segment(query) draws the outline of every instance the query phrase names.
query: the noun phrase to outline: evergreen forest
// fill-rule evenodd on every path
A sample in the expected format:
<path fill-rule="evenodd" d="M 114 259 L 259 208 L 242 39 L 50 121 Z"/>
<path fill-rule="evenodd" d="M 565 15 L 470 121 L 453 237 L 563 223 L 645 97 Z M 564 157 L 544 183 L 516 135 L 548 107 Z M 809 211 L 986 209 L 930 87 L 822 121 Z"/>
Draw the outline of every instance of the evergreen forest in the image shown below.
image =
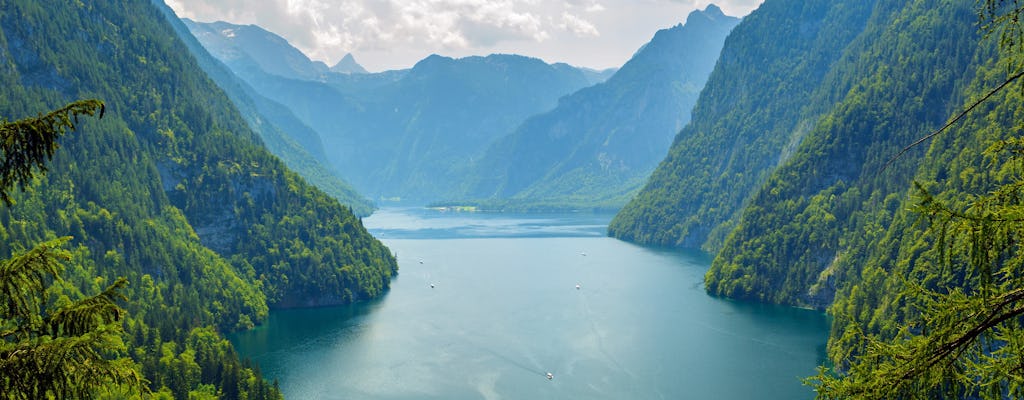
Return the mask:
<path fill-rule="evenodd" d="M 826 360 L 816 376 L 804 378 L 821 399 L 1024 399 L 1024 258 L 1021 251 L 1024 189 L 1024 29 L 1018 0 L 767 0 L 740 21 L 713 7 L 692 13 L 687 24 L 661 31 L 610 79 L 606 74 L 514 55 L 461 58 L 430 56 L 408 70 L 379 73 L 334 73 L 262 29 L 245 27 L 254 43 L 279 45 L 230 59 L 242 47 L 218 35 L 239 25 L 184 23 L 160 0 L 0 0 L 0 400 L 48 398 L 281 399 L 279 387 L 237 354 L 225 335 L 262 324 L 272 309 L 343 305 L 384 296 L 398 271 L 395 254 L 367 232 L 361 219 L 375 207 L 347 182 L 378 199 L 433 200 L 518 211 L 622 208 L 608 226 L 608 235 L 644 245 L 702 250 L 714 256 L 703 283 L 711 296 L 821 310 L 832 317 Z M 289 63 L 269 64 L 255 52 L 287 54 Z"/>
<path fill-rule="evenodd" d="M 101 339 L 100 353 L 132 372 L 98 380 L 85 397 L 112 399 L 138 396 L 181 399 L 280 399 L 280 393 L 250 362 L 242 361 L 222 334 L 252 327 L 266 318 L 269 308 L 340 304 L 373 298 L 385 292 L 398 267 L 390 251 L 368 234 L 351 209 L 311 185 L 268 152 L 225 93 L 206 76 L 159 9 L 147 0 L 109 1 L 63 1 L 5 0 L 0 10 L 0 114 L 10 122 L 41 116 L 79 99 L 99 99 L 102 118 L 74 114 L 74 128 L 61 137 L 51 160 L 9 192 L 9 202 L 0 209 L 0 259 L 23 260 L 41 252 L 54 261 L 34 284 L 41 292 L 34 306 L 48 322 L 83 301 L 101 306 L 96 321 L 60 332 L 87 333 Z M 61 397 L 64 389 L 56 387 L 34 391 L 26 398 Z M 5 331 L 24 314 L 6 314 L 0 324 Z M 32 337 L 55 341 L 50 333 L 36 330 Z M 2 385 L 18 383 L 5 375 Z M 122 332 L 107 329 L 114 321 Z"/>
<path fill-rule="evenodd" d="M 792 2 L 767 0 L 735 28 L 695 108 L 692 123 L 679 132 L 671 150 L 639 195 L 616 216 L 608 231 L 614 236 L 643 243 L 704 249 L 716 254 L 704 282 L 710 295 L 828 310 L 832 318 L 828 366 L 808 381 L 824 399 L 869 398 L 1021 398 L 1020 372 L 1021 310 L 1019 257 L 1020 157 L 1020 50 L 1020 6 L 1014 1 L 820 1 Z"/>

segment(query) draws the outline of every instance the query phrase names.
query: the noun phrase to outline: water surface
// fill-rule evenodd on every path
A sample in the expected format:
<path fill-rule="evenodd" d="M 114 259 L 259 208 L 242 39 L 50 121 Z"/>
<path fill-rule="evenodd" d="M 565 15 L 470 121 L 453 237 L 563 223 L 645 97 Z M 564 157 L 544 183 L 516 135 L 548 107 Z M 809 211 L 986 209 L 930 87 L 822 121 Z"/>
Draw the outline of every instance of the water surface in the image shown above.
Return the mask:
<path fill-rule="evenodd" d="M 267 377 L 278 380 L 287 399 L 810 399 L 814 394 L 798 380 L 811 374 L 822 360 L 828 328 L 822 313 L 783 307 L 740 303 L 706 296 L 701 281 L 711 259 L 702 254 L 646 248 L 603 237 L 610 215 L 577 214 L 529 215 L 444 213 L 420 209 L 387 209 L 363 220 L 367 227 L 399 256 L 400 272 L 385 298 L 369 303 L 343 307 L 273 311 L 265 325 L 231 338 L 242 355 L 256 361 Z"/>

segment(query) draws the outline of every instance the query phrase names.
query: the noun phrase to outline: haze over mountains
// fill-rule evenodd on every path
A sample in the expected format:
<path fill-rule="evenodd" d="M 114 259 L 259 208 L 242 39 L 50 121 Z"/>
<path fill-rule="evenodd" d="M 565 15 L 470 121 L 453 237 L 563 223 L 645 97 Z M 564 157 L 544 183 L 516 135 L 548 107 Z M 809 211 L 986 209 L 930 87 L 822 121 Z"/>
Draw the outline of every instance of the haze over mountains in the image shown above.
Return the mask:
<path fill-rule="evenodd" d="M 187 27 L 188 21 L 183 24 L 166 5 L 156 4 L 167 17 L 175 31 L 191 52 L 204 72 L 222 88 L 246 119 L 252 129 L 259 134 L 269 150 L 311 183 L 348 206 L 359 216 L 367 216 L 374 210 L 374 204 L 358 193 L 330 166 L 319 135 L 300 120 L 286 107 L 258 93 L 248 84 L 240 79 L 224 64 L 210 55 L 192 35 Z M 288 52 L 294 58 L 304 57 L 300 53 Z M 295 61 L 292 65 L 302 64 Z"/>
<path fill-rule="evenodd" d="M 738 24 L 713 8 L 692 14 L 685 25 L 661 31 L 609 80 L 559 98 L 556 107 L 526 117 L 469 162 L 464 186 L 445 189 L 455 201 L 471 200 L 488 208 L 511 210 L 614 208 L 631 198 L 608 227 L 612 236 L 644 244 L 700 249 L 716 254 L 705 282 L 710 293 L 734 298 L 824 309 L 831 306 L 844 313 L 833 331 L 838 335 L 853 329 L 894 336 L 909 311 L 898 294 L 908 276 L 931 285 L 952 280 L 970 290 L 970 277 L 937 276 L 944 263 L 915 210 L 922 195 L 915 182 L 951 202 L 966 206 L 965 197 L 984 195 L 1009 178 L 990 168 L 985 149 L 1012 133 L 1022 104 L 1018 94 L 1000 94 L 1000 100 L 950 132 L 887 163 L 904 146 L 941 125 L 970 99 L 979 98 L 1006 77 L 1005 68 L 991 42 L 983 42 L 975 23 L 973 3 L 967 0 L 919 1 L 873 0 L 804 1 L 769 0 Z M 834 337 L 830 353 L 836 363 L 855 351 Z M 684 58 L 703 51 L 714 56 Z M 405 72 L 388 76 L 401 82 Z M 714 38 L 724 39 L 719 53 Z"/>
<path fill-rule="evenodd" d="M 691 12 L 684 24 L 660 31 L 606 82 L 585 89 L 561 99 L 556 109 L 529 118 L 510 135 L 493 144 L 475 170 L 476 180 L 468 195 L 472 197 L 485 198 L 498 205 L 490 208 L 517 208 L 550 209 L 602 208 L 616 210 L 632 196 L 661 159 L 676 133 L 690 120 L 690 112 L 715 63 L 726 36 L 740 20 L 723 14 L 718 7 L 711 5 L 704 10 Z"/>
<path fill-rule="evenodd" d="M 240 360 L 221 334 L 258 325 L 272 308 L 336 305 L 377 298 L 386 292 L 397 269 L 396 256 L 368 233 L 359 217 L 373 208 L 358 192 L 375 200 L 467 202 L 501 210 L 610 209 L 626 204 L 608 227 L 610 235 L 641 244 L 706 250 L 715 256 L 704 282 L 712 295 L 830 310 L 837 314 L 829 354 L 838 366 L 859 349 L 842 335 L 855 330 L 891 336 L 907 333 L 904 322 L 917 311 L 906 305 L 902 289 L 911 280 L 930 290 L 971 292 L 978 281 L 965 254 L 987 243 L 964 241 L 952 259 L 918 205 L 933 198 L 959 210 L 1008 183 L 1020 184 L 1020 172 L 997 158 L 1021 157 L 1020 116 L 1024 114 L 1024 91 L 998 92 L 951 129 L 888 163 L 904 147 L 1007 79 L 1006 59 L 978 31 L 974 0 L 769 0 L 740 22 L 712 6 L 689 15 L 685 24 L 660 31 L 614 74 L 513 55 L 495 55 L 455 59 L 434 55 L 405 70 L 367 74 L 351 56 L 332 67 L 311 60 L 275 35 L 253 26 L 179 22 L 159 0 L 9 0 L 0 10 L 0 117 L 15 119 L 37 115 L 85 97 L 105 101 L 104 118 L 82 117 L 77 130 L 62 137 L 55 157 L 0 212 L 0 260 L 53 238 L 68 237 L 64 278 L 50 293 L 57 304 L 126 276 L 124 330 L 132 365 L 160 394 L 180 398 L 214 396 L 278 399 L 277 389 Z M 995 260 L 1020 262 L 1018 236 L 1008 235 Z M 1021 189 L 1018 185 L 1005 197 L 1018 208 Z"/>
<path fill-rule="evenodd" d="M 508 199 L 524 207 L 620 207 L 664 153 L 674 133 L 688 120 L 688 112 L 714 63 L 725 36 L 738 19 L 723 15 L 716 6 L 691 14 L 686 24 L 660 32 L 627 63 L 624 72 L 589 70 L 512 55 L 497 55 L 456 59 L 431 55 L 410 69 L 374 74 L 330 74 L 276 36 L 256 27 L 184 21 L 204 46 L 261 94 L 289 107 L 296 116 L 319 133 L 327 155 L 338 173 L 369 198 L 419 202 L 453 201 L 481 203 L 493 208 L 509 208 Z M 561 146 L 544 137 L 553 137 L 544 121 L 574 128 L 556 135 L 564 142 Z M 526 156 L 532 146 L 545 154 L 542 164 Z M 599 84 L 580 93 L 575 91 Z"/>

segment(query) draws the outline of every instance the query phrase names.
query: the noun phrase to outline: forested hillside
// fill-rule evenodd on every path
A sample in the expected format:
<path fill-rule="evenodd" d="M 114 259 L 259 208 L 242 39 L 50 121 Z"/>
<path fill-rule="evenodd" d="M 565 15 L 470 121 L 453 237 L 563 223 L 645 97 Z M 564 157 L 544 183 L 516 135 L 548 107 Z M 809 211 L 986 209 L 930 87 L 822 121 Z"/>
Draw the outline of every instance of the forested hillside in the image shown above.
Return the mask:
<path fill-rule="evenodd" d="M 324 151 L 319 135 L 300 120 L 286 107 L 257 93 L 254 89 L 231 72 L 229 68 L 208 53 L 171 9 L 158 0 L 153 3 L 162 10 L 175 31 L 191 52 L 204 72 L 227 94 L 249 124 L 250 128 L 257 133 L 272 153 L 282 159 L 288 167 L 299 174 L 309 182 L 349 207 L 357 216 L 368 216 L 373 210 L 374 204 L 358 193 L 333 170 Z M 304 65 L 296 61 L 292 64 Z"/>
<path fill-rule="evenodd" d="M 921 134 L 939 126 L 964 102 L 964 89 L 989 54 L 977 46 L 980 38 L 969 3 L 951 1 L 943 7 L 931 7 L 923 2 L 881 1 L 829 1 L 798 3 L 767 1 L 739 25 L 727 41 L 719 64 L 696 107 L 693 123 L 681 131 L 668 155 L 639 196 L 614 219 L 609 232 L 621 238 L 663 245 L 698 247 L 718 252 L 705 281 L 710 293 L 746 299 L 823 308 L 831 304 L 836 289 L 857 279 L 848 269 L 864 263 L 896 212 L 909 207 L 905 194 L 915 170 L 924 152 L 920 148 L 907 153 L 881 173 L 886 161 Z M 762 37 L 782 37 L 791 39 L 764 41 Z M 757 68 L 754 59 L 768 60 Z"/>
<path fill-rule="evenodd" d="M 606 82 L 579 91 L 562 99 L 554 110 L 529 118 L 511 134 L 496 141 L 476 167 L 467 197 L 487 200 L 488 208 L 505 209 L 595 208 L 618 209 L 633 195 L 670 145 L 672 138 L 690 119 L 690 112 L 714 65 L 726 36 L 740 19 L 724 15 L 716 6 L 712 5 L 705 10 L 692 12 L 683 24 L 660 31 Z"/>
<path fill-rule="evenodd" d="M 251 327 L 266 317 L 268 306 L 340 304 L 374 297 L 385 291 L 397 267 L 391 253 L 365 231 L 360 221 L 345 207 L 307 183 L 267 151 L 225 94 L 203 73 L 161 13 L 147 0 L 48 1 L 10 0 L 0 10 L 0 115 L 13 119 L 36 115 L 80 98 L 98 98 L 106 103 L 104 118 L 82 120 L 77 131 L 65 136 L 48 173 L 14 197 L 16 205 L 0 209 L 0 257 L 49 239 L 69 235 L 72 259 L 65 273 L 66 282 L 52 293 L 54 298 L 97 292 L 120 276 L 128 279 L 125 326 L 131 355 L 153 390 L 181 399 L 207 394 L 230 398 L 275 398 L 279 393 L 238 357 L 218 332 Z"/>
<path fill-rule="evenodd" d="M 693 110 L 691 123 L 677 134 L 667 156 L 655 170 L 639 194 L 622 209 L 610 224 L 609 235 L 634 242 L 666 246 L 718 248 L 745 204 L 778 165 L 786 160 L 812 127 L 836 93 L 843 94 L 849 86 L 825 87 L 821 85 L 850 43 L 863 31 L 874 7 L 875 1 L 839 2 L 819 0 L 802 2 L 768 1 L 742 20 L 727 38 L 717 64 Z"/>
<path fill-rule="evenodd" d="M 980 38 L 969 1 L 948 1 L 941 7 L 933 7 L 927 2 L 879 2 L 863 36 L 846 50 L 850 56 L 837 65 L 834 73 L 822 86 L 834 86 L 848 81 L 850 90 L 816 125 L 792 157 L 758 191 L 708 273 L 707 286 L 712 293 L 776 302 L 824 307 L 831 302 L 834 288 L 851 281 L 850 268 L 859 268 L 877 244 L 879 229 L 889 226 L 893 213 L 910 206 L 905 195 L 916 165 L 935 161 L 921 158 L 922 148 L 907 153 L 882 173 L 885 163 L 905 146 L 923 134 L 942 125 L 966 98 L 962 90 L 971 80 L 979 66 L 991 53 L 979 48 Z"/>
<path fill-rule="evenodd" d="M 736 298 L 828 309 L 835 318 L 828 352 L 839 375 L 824 373 L 817 378 L 827 383 L 823 398 L 1016 398 L 1020 392 L 1018 371 L 1020 334 L 1019 225 L 1021 142 L 1019 136 L 1023 100 L 1017 83 L 991 94 L 1021 68 L 997 50 L 997 37 L 985 39 L 977 15 L 1020 15 L 1021 10 L 1002 3 L 980 11 L 977 1 L 959 0 L 785 2 L 768 0 L 735 29 L 687 127 L 680 132 L 672 149 L 639 196 L 612 221 L 611 233 L 627 239 L 675 246 L 704 247 L 718 252 L 704 280 L 709 293 Z M 822 52 L 811 48 L 834 49 L 829 61 L 801 73 L 762 80 L 775 64 L 796 70 Z M 980 100 L 964 118 L 922 145 L 907 148 Z M 1006 46 L 1020 54 L 1018 31 L 1012 31 Z M 805 43 L 795 39 L 801 37 L 817 30 L 819 37 Z M 1019 28 L 1019 20 L 1003 19 L 999 23 Z M 788 38 L 763 42 L 755 37 Z M 858 374 L 845 380 L 843 372 Z"/>

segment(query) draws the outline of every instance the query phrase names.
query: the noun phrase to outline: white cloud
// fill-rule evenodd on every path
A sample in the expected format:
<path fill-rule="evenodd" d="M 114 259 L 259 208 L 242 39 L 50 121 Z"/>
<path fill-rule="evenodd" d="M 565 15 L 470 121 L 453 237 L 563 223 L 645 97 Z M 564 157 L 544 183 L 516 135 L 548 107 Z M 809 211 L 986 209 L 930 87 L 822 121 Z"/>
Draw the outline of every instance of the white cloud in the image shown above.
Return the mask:
<path fill-rule="evenodd" d="M 581 37 L 590 36 L 600 36 L 600 34 L 593 24 L 574 15 L 564 12 L 562 15 L 561 23 L 560 27 L 575 34 L 576 35 Z"/>
<path fill-rule="evenodd" d="M 164 0 L 178 15 L 201 21 L 222 20 L 239 24 L 255 24 L 280 35 L 312 58 L 332 63 L 350 51 L 371 70 L 406 68 L 431 53 L 453 56 L 484 55 L 495 52 L 515 53 L 592 67 L 619 66 L 658 30 L 684 21 L 688 12 L 714 2 L 730 15 L 744 15 L 764 0 L 702 1 L 698 0 L 328 0 Z"/>

